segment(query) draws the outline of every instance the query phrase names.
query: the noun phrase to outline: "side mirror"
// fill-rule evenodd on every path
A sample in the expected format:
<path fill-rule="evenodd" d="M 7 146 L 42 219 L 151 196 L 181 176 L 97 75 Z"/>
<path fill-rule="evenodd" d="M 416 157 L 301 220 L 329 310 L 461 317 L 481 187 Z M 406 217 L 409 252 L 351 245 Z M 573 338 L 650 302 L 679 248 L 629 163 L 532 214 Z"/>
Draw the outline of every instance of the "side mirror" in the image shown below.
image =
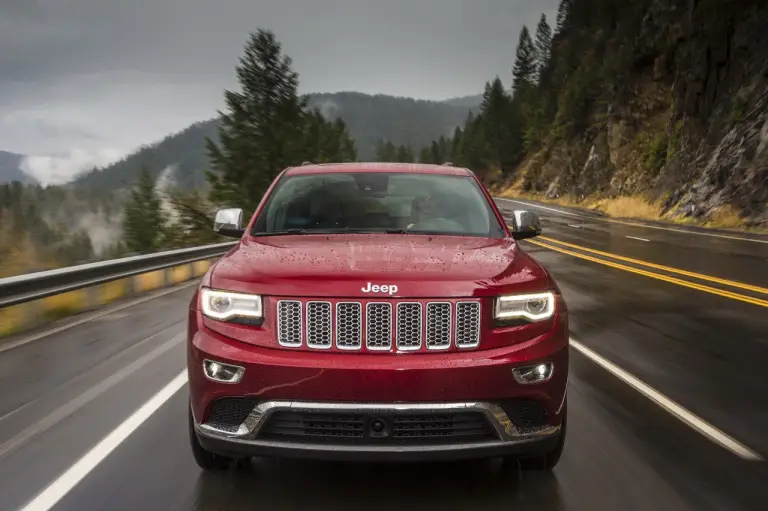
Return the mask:
<path fill-rule="evenodd" d="M 244 234 L 245 230 L 243 226 L 243 210 L 238 208 L 229 208 L 227 209 L 222 209 L 217 211 L 215 216 L 213 230 L 221 235 L 230 237 L 239 238 Z"/>
<path fill-rule="evenodd" d="M 514 239 L 518 240 L 535 237 L 540 235 L 542 231 L 541 223 L 539 215 L 534 212 L 523 210 L 514 210 L 514 222 L 512 233 Z"/>

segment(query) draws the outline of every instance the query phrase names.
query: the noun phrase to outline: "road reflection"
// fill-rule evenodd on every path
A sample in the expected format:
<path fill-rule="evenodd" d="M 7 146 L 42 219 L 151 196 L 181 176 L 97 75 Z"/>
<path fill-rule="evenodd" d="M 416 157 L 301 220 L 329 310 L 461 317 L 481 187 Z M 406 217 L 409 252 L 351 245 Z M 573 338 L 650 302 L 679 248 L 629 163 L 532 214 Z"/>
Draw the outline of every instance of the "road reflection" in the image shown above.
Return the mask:
<path fill-rule="evenodd" d="M 257 460 L 241 471 L 216 474 L 201 473 L 196 486 L 195 509 L 202 511 L 235 511 L 259 509 L 302 510 L 360 509 L 392 511 L 417 508 L 432 509 L 506 509 L 543 511 L 566 509 L 555 473 L 537 472 L 523 472 L 515 467 L 503 467 L 499 461 L 471 461 L 448 463 L 368 464 L 335 463 L 286 460 Z"/>

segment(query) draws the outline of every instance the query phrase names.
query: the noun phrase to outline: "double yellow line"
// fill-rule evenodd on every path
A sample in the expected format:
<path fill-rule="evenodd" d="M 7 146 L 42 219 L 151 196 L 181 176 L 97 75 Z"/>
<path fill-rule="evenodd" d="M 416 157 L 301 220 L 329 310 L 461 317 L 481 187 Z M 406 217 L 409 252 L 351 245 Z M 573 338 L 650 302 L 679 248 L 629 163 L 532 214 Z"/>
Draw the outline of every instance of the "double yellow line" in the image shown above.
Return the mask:
<path fill-rule="evenodd" d="M 550 243 L 546 243 L 536 240 L 525 240 L 531 243 L 551 250 L 607 266 L 704 292 L 768 308 L 768 300 L 753 297 L 657 273 L 599 258 L 553 245 L 556 244 L 605 257 L 667 272 L 690 277 L 731 287 L 768 295 L 768 289 L 739 282 L 710 276 L 666 266 L 660 265 L 584 247 L 545 237 L 538 238 Z"/>

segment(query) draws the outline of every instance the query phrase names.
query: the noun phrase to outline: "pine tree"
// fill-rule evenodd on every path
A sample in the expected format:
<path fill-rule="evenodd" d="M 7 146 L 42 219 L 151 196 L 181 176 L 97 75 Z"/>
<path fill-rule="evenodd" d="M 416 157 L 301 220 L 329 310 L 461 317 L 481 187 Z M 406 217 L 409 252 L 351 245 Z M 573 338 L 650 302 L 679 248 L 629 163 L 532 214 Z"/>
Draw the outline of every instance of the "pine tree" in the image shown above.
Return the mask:
<path fill-rule="evenodd" d="M 170 197 L 170 201 L 178 216 L 176 222 L 167 230 L 174 234 L 166 237 L 166 244 L 171 248 L 179 248 L 202 245 L 225 241 L 227 241 L 211 229 L 215 209 L 196 189 L 189 192 L 174 192 Z"/>
<path fill-rule="evenodd" d="M 396 162 L 398 158 L 398 148 L 390 141 L 380 141 L 377 145 L 377 155 L 376 160 L 379 162 Z"/>
<path fill-rule="evenodd" d="M 402 145 L 397 148 L 396 152 L 395 161 L 402 163 L 413 163 L 415 157 L 413 152 L 410 146 Z"/>
<path fill-rule="evenodd" d="M 357 161 L 357 151 L 355 142 L 349 132 L 347 125 L 341 118 L 337 118 L 331 125 L 332 139 L 331 143 L 333 144 L 337 151 L 334 162 L 352 162 Z"/>
<path fill-rule="evenodd" d="M 538 81 L 541 81 L 541 78 L 549 64 L 551 54 L 552 36 L 552 31 L 547 21 L 545 14 L 542 14 L 537 28 L 535 45 L 536 53 L 536 64 Z"/>
<path fill-rule="evenodd" d="M 464 128 L 463 143 L 462 149 L 464 160 L 464 165 L 481 175 L 486 171 L 489 158 L 490 149 L 483 130 L 483 120 L 481 115 L 475 116 L 470 112 Z"/>
<path fill-rule="evenodd" d="M 128 252 L 147 253 L 154 252 L 160 248 L 163 240 L 165 223 L 161 208 L 161 202 L 155 187 L 155 181 L 147 167 L 142 167 L 139 173 L 137 182 L 125 206 L 123 222 L 123 235 Z"/>
<path fill-rule="evenodd" d="M 463 150 L 463 141 L 464 133 L 461 127 L 457 126 L 454 131 L 453 136 L 451 140 L 451 161 L 453 161 L 455 165 L 460 166 L 466 166 L 465 161 Z"/>
<path fill-rule="evenodd" d="M 520 34 L 519 41 L 516 52 L 516 59 L 513 70 L 513 86 L 516 94 L 527 89 L 534 83 L 536 70 L 536 52 L 527 27 L 523 26 Z"/>
<path fill-rule="evenodd" d="M 252 212 L 261 199 L 263 193 L 278 174 L 286 167 L 300 163 L 305 154 L 303 133 L 305 123 L 304 110 L 307 100 L 298 96 L 298 74 L 291 69 L 291 58 L 282 54 L 281 46 L 271 31 L 261 30 L 251 35 L 236 70 L 240 91 L 225 91 L 226 113 L 221 114 L 218 146 L 207 138 L 208 151 L 213 171 L 207 174 L 211 187 L 210 199 L 217 205 L 239 207 Z"/>
<path fill-rule="evenodd" d="M 570 6 L 570 0 L 561 0 L 558 10 L 556 18 L 556 32 L 561 33 L 565 25 L 567 19 L 568 13 Z"/>
<path fill-rule="evenodd" d="M 305 119 L 304 142 L 302 146 L 303 155 L 302 160 L 311 161 L 315 163 L 346 162 L 355 161 L 357 157 L 356 149 L 354 143 L 349 135 L 346 125 L 343 120 L 339 118 L 333 121 L 326 120 L 319 110 L 314 109 L 306 113 Z"/>
<path fill-rule="evenodd" d="M 513 165 L 519 154 L 521 145 L 519 138 L 514 130 L 516 126 L 511 123 L 511 99 L 498 76 L 493 82 L 487 83 L 481 105 L 481 112 L 479 117 L 484 138 L 487 145 L 487 165 L 492 168 L 498 169 L 503 171 L 507 170 Z"/>

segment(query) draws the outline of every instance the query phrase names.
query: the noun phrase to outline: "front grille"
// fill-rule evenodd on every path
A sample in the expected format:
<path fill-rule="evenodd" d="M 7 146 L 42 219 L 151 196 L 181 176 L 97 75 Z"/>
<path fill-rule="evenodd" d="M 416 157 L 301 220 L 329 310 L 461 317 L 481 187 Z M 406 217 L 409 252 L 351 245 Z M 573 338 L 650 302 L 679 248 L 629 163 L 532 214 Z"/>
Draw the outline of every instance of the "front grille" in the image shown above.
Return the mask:
<path fill-rule="evenodd" d="M 423 301 L 417 300 L 399 301 L 395 300 L 355 301 L 281 299 L 277 301 L 276 316 L 278 342 L 281 346 L 296 348 L 306 345 L 309 349 L 329 349 L 334 346 L 340 350 L 392 351 L 393 346 L 398 351 L 435 351 L 456 348 L 476 348 L 480 342 L 481 316 L 481 305 L 479 301 Z"/>
<path fill-rule="evenodd" d="M 271 415 L 259 433 L 259 437 L 276 440 L 309 443 L 352 444 L 416 444 L 457 443 L 492 440 L 498 438 L 483 412 L 427 413 L 387 413 L 309 412 L 277 411 Z M 373 426 L 375 421 L 382 421 L 386 426 L 385 432 L 375 431 Z"/>
<path fill-rule="evenodd" d="M 458 438 L 475 437 L 487 438 L 492 432 L 487 420 L 483 414 L 478 412 L 470 413 L 455 413 L 435 415 L 424 414 L 396 416 L 393 422 L 393 438 L 414 439 L 442 438 L 454 441 Z"/>
<path fill-rule="evenodd" d="M 257 405 L 258 400 L 254 398 L 236 397 L 238 398 L 219 398 L 213 404 L 209 412 L 208 417 L 205 423 L 210 426 L 222 430 L 232 432 L 236 432 L 240 425 L 245 421 L 249 414 Z"/>
<path fill-rule="evenodd" d="M 316 438 L 345 438 L 350 439 L 363 438 L 363 431 L 364 423 L 362 415 L 353 414 L 292 412 L 277 411 L 271 415 L 261 430 L 259 436 L 267 438 L 280 438 L 311 442 Z"/>

